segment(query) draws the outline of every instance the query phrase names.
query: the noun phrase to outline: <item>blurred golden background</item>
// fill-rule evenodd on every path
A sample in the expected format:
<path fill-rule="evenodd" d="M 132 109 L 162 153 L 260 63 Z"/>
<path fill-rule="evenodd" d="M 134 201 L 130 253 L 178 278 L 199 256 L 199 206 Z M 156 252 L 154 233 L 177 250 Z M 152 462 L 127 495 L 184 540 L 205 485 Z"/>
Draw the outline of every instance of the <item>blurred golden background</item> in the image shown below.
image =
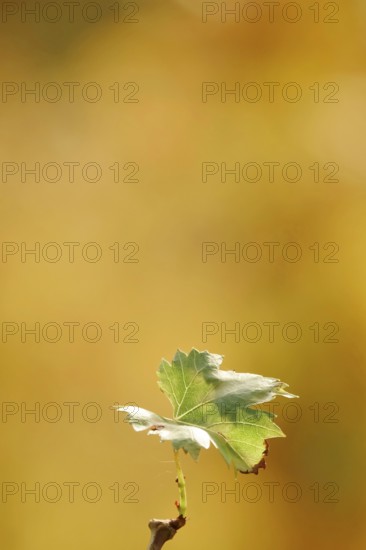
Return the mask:
<path fill-rule="evenodd" d="M 238 482 L 215 450 L 203 451 L 197 465 L 187 456 L 182 460 L 187 481 L 189 523 L 169 544 L 172 549 L 298 548 L 359 549 L 365 546 L 363 469 L 365 281 L 364 235 L 366 230 L 364 177 L 365 95 L 365 5 L 360 1 L 279 3 L 271 23 L 267 3 L 240 3 L 240 14 L 224 17 L 220 3 L 201 3 L 194 0 L 106 3 L 76 6 L 72 21 L 64 3 L 39 8 L 38 15 L 27 14 L 24 2 L 1 3 L 2 96 L 1 101 L 1 304 L 2 498 L 0 520 L 2 547 L 6 550 L 145 548 L 148 541 L 147 521 L 152 517 L 173 517 L 177 490 L 171 445 L 132 431 L 109 407 L 132 402 L 169 417 L 171 406 L 156 386 L 156 372 L 161 356 L 171 360 L 178 347 L 188 352 L 192 346 L 225 355 L 223 368 L 278 377 L 300 398 L 292 410 L 279 400 L 278 421 L 288 439 L 272 440 L 266 469 L 257 476 L 240 476 Z M 241 170 L 248 163 L 264 172 L 257 182 L 251 172 L 246 181 Z M 229 169 L 240 162 L 239 182 L 231 173 L 223 183 L 221 163 Z M 201 100 L 205 82 L 217 83 L 218 91 Z M 295 243 L 302 256 L 294 263 L 286 243 Z M 299 182 L 292 171 L 281 172 L 288 162 L 301 168 Z M 219 94 L 239 82 L 240 96 Z M 270 181 L 265 163 L 277 163 L 274 181 Z M 256 103 L 245 99 L 245 89 L 251 99 L 258 88 L 264 94 Z M 244 256 L 259 249 L 263 256 L 255 263 Z M 203 182 L 204 162 L 215 172 Z M 275 82 L 273 102 L 268 96 L 268 82 Z M 273 262 L 268 257 L 268 242 L 275 243 Z M 68 81 L 74 83 L 74 102 L 70 101 Z M 303 95 L 296 103 L 290 100 L 299 88 Z M 39 162 L 39 178 L 29 172 Z M 69 177 L 70 162 L 75 169 L 74 181 Z M 237 246 L 239 256 L 224 253 Z M 208 257 L 206 243 L 216 243 Z M 268 323 L 276 323 L 272 340 Z M 214 334 L 205 335 L 206 322 Z"/>

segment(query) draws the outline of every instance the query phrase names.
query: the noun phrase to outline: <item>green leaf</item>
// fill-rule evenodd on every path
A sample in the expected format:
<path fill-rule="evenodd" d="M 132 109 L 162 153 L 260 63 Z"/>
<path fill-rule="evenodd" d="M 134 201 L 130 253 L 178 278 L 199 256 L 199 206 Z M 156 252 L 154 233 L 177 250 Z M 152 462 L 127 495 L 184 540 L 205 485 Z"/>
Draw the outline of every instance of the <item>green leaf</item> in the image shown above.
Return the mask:
<path fill-rule="evenodd" d="M 258 469 L 265 467 L 264 455 L 267 454 L 268 444 L 266 440 L 275 437 L 285 437 L 282 431 L 273 421 L 274 415 L 253 407 L 271 400 L 279 395 L 289 398 L 298 397 L 285 391 L 287 385 L 277 379 L 265 377 L 259 375 L 232 371 L 221 371 L 222 356 L 192 349 L 188 355 L 178 350 L 171 364 L 163 358 L 158 371 L 158 382 L 161 389 L 168 397 L 173 407 L 173 419 L 167 419 L 144 409 L 128 406 L 117 408 L 128 414 L 127 419 L 136 431 L 148 429 L 148 434 L 158 434 L 162 442 L 170 439 L 175 449 L 181 448 L 196 460 L 202 448 L 209 448 L 211 443 L 219 450 L 227 463 L 243 473 L 258 473 Z"/>

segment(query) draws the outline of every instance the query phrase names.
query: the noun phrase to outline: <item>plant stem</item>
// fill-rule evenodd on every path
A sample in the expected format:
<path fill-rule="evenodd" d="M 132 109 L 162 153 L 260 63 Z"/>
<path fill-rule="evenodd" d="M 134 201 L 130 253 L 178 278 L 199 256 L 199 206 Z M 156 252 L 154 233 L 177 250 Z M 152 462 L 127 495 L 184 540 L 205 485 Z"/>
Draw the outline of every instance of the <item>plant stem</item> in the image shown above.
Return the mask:
<path fill-rule="evenodd" d="M 185 518 L 187 509 L 187 502 L 186 487 L 185 478 L 180 464 L 179 455 L 179 451 L 174 449 L 174 453 L 177 471 L 177 480 L 179 492 L 179 502 L 178 507 L 179 515 Z"/>
<path fill-rule="evenodd" d="M 151 536 L 148 548 L 148 550 L 160 550 L 167 540 L 171 540 L 175 535 L 177 530 L 184 526 L 186 522 L 187 499 L 185 478 L 179 460 L 179 451 L 174 450 L 175 461 L 177 470 L 177 481 L 179 492 L 179 502 L 177 506 L 180 515 L 174 520 L 160 520 L 154 519 L 149 522 L 149 527 L 151 532 Z"/>
<path fill-rule="evenodd" d="M 175 535 L 178 529 L 184 526 L 187 520 L 181 516 L 180 516 L 174 520 L 162 520 L 154 519 L 149 522 L 149 527 L 151 532 L 151 536 L 149 544 L 147 550 L 161 550 L 162 547 L 167 541 L 172 539 Z"/>

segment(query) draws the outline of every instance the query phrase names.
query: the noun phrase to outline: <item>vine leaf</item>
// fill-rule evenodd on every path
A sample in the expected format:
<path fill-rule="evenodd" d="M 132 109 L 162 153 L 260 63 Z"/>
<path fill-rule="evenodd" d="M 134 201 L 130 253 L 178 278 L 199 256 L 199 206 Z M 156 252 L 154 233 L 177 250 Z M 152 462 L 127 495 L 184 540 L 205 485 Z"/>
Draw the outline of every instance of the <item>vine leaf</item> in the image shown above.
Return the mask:
<path fill-rule="evenodd" d="M 173 419 L 169 419 L 138 407 L 129 406 L 117 407 L 119 411 L 127 413 L 127 420 L 136 431 L 148 429 L 148 434 L 158 434 L 162 442 L 170 440 L 175 450 L 182 448 L 197 461 L 201 448 L 209 448 L 211 444 L 218 449 L 228 465 L 233 465 L 234 469 L 244 473 L 258 473 L 258 469 L 265 467 L 264 457 L 267 453 L 268 447 L 267 439 L 277 437 L 285 437 L 282 431 L 273 421 L 274 415 L 266 411 L 253 407 L 274 399 L 277 395 L 289 398 L 298 397 L 285 390 L 286 384 L 277 379 L 254 374 L 220 370 L 223 356 L 193 349 L 187 354 L 178 350 L 172 362 L 162 359 L 158 372 L 158 383 L 161 389 L 168 397 L 173 407 Z"/>

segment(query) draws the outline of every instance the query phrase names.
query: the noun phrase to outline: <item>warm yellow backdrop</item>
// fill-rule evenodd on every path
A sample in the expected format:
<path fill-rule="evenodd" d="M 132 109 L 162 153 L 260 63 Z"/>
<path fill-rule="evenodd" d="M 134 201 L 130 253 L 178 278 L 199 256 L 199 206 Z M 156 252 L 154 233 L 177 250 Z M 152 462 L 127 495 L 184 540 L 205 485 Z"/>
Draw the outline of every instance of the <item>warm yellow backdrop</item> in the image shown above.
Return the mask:
<path fill-rule="evenodd" d="M 135 7 L 120 5 L 120 23 L 115 23 L 108 3 L 101 4 L 103 17 L 94 24 L 83 21 L 77 9 L 73 24 L 64 18 L 54 23 L 7 11 L 1 24 L 2 77 L 1 131 L 1 269 L 1 443 L 1 545 L 4 550 L 61 550 L 141 549 L 147 545 L 149 517 L 172 517 L 176 497 L 175 474 L 170 445 L 134 432 L 125 423 L 116 423 L 110 405 L 131 402 L 169 416 L 171 406 L 157 388 L 155 372 L 162 355 L 170 360 L 178 347 L 187 351 L 193 347 L 225 355 L 224 368 L 280 377 L 300 398 L 295 409 L 278 408 L 278 420 L 288 439 L 272 441 L 267 469 L 256 476 L 239 477 L 236 495 L 225 494 L 236 482 L 217 452 L 202 452 L 198 465 L 186 457 L 183 461 L 188 485 L 189 523 L 169 545 L 173 549 L 288 549 L 358 550 L 364 546 L 364 441 L 365 215 L 364 148 L 365 124 L 365 8 L 361 1 L 339 3 L 319 3 L 319 24 L 313 2 L 299 2 L 303 11 L 298 23 L 287 22 L 295 14 L 282 1 L 272 24 L 264 14 L 258 23 L 220 21 L 221 11 L 202 22 L 200 1 L 140 1 L 136 24 L 122 21 Z M 35 163 L 97 163 L 104 174 L 98 182 L 85 181 L 78 166 L 72 183 L 66 169 L 53 184 L 51 171 L 37 183 L 31 174 L 22 173 L 22 162 L 30 169 Z M 226 83 L 228 89 L 254 81 L 264 95 L 256 104 L 230 95 L 222 103 L 219 92 L 201 101 L 202 82 Z M 213 169 L 255 163 L 263 168 L 263 178 L 256 182 L 215 175 L 202 182 L 201 172 L 206 161 Z M 230 248 L 256 242 L 264 256 L 257 262 L 218 253 L 202 261 L 202 242 Z M 268 162 L 299 164 L 304 176 L 297 182 L 285 181 L 279 172 L 271 183 L 264 168 Z M 27 88 L 54 82 L 62 91 L 61 100 L 55 103 L 26 94 L 21 102 L 22 81 Z M 100 101 L 90 103 L 79 90 L 92 81 L 103 91 Z M 304 95 L 297 103 L 283 100 L 282 87 L 292 81 Z M 282 258 L 282 249 L 291 241 L 301 248 L 302 258 L 296 263 Z M 281 335 L 285 324 L 297 322 L 303 333 L 293 344 Z M 114 102 L 118 81 L 122 98 L 135 91 L 135 82 L 139 86 L 136 103 Z M 249 322 L 263 333 L 255 343 L 241 337 Z M 67 100 L 65 82 L 77 82 L 73 104 Z M 204 341 L 201 328 L 205 322 L 219 330 Z M 323 181 L 335 165 L 339 165 L 338 182 Z M 222 333 L 221 322 L 230 330 L 239 322 L 240 337 Z M 268 100 L 266 82 L 277 82 L 273 103 Z M 330 82 L 339 86 L 335 102 L 324 102 L 336 88 L 322 89 Z M 109 167 L 118 162 L 123 167 L 117 184 Z M 39 322 L 40 342 L 24 330 Z M 270 322 L 280 323 L 272 343 L 267 333 Z M 272 263 L 265 242 L 279 243 Z M 40 247 L 39 264 L 24 248 Z M 100 250 L 103 256 L 96 263 L 83 259 L 82 248 L 88 259 Z M 137 182 L 121 181 L 138 166 Z M 337 342 L 323 342 L 338 326 Z M 70 241 L 75 243 L 75 262 L 69 262 Z M 94 338 L 95 327 L 103 333 L 96 344 L 85 340 Z M 314 162 L 320 165 L 320 182 L 314 180 Z M 74 343 L 69 341 L 70 323 L 75 323 Z M 39 503 L 26 490 L 34 487 L 39 494 Z M 85 336 L 81 330 L 87 323 L 96 323 Z M 25 410 L 39 407 L 39 419 Z M 68 500 L 72 481 L 75 493 L 73 504 Z M 93 501 L 96 487 L 102 492 L 99 502 Z M 57 332 L 61 326 L 60 341 L 51 343 Z M 314 342 L 318 322 L 320 343 Z M 48 261 L 61 252 L 59 262 Z"/>

